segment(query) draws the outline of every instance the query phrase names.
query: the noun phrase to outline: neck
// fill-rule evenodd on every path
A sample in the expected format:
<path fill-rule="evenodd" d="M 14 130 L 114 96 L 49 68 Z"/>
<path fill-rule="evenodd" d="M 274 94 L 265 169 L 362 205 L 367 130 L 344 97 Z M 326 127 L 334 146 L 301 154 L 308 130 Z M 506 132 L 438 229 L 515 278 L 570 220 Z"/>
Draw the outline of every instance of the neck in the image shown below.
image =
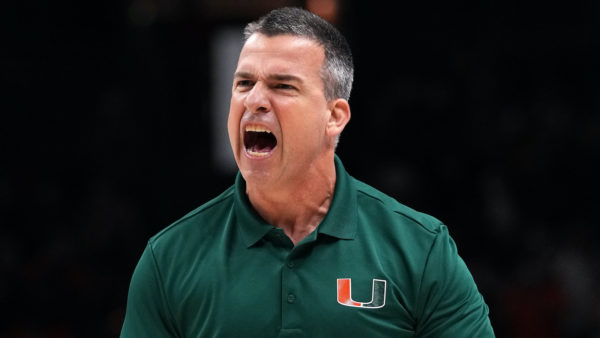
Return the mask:
<path fill-rule="evenodd" d="M 295 245 L 315 230 L 328 212 L 334 193 L 336 178 L 335 167 L 332 156 L 331 160 L 321 165 L 311 166 L 300 179 L 279 185 L 274 190 L 272 186 L 267 189 L 264 185 L 254 185 L 247 183 L 247 195 L 254 208 L 265 221 L 274 226 L 282 228 Z"/>

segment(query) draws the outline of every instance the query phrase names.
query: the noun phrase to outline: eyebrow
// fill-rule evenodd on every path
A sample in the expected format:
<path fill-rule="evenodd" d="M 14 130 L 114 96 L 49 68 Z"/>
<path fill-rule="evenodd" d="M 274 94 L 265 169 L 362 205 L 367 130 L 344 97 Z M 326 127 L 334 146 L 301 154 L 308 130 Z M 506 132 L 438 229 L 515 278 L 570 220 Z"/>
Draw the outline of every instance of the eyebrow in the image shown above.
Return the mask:
<path fill-rule="evenodd" d="M 276 81 L 293 82 L 301 83 L 303 82 L 302 78 L 299 77 L 291 74 L 282 74 L 274 73 L 276 74 L 271 74 L 267 76 L 267 79 Z M 249 72 L 239 71 L 234 73 L 234 78 L 252 79 L 255 76 Z"/>

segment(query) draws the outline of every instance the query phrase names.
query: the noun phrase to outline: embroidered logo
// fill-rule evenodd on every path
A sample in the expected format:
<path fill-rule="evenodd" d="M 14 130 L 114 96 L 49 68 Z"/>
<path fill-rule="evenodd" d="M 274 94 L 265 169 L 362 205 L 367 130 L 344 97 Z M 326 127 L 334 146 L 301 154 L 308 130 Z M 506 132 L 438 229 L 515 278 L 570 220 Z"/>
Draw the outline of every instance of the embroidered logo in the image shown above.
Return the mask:
<path fill-rule="evenodd" d="M 337 299 L 338 303 L 345 306 L 354 307 L 367 308 L 371 309 L 380 308 L 385 305 L 386 297 L 386 280 L 377 279 L 373 279 L 372 286 L 372 296 L 371 301 L 367 303 L 354 301 L 352 298 L 351 285 L 351 278 L 339 278 L 337 281 Z"/>

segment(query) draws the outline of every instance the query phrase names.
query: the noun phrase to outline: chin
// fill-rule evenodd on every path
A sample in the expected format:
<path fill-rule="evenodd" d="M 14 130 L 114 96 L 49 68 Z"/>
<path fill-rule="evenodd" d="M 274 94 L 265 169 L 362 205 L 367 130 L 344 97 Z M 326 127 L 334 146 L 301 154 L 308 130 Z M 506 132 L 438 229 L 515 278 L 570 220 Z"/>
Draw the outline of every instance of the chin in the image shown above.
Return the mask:
<path fill-rule="evenodd" d="M 250 168 L 246 167 L 244 168 L 240 168 L 240 172 L 245 181 L 253 185 L 260 184 L 258 185 L 268 184 L 272 179 L 273 175 L 271 172 L 258 168 Z"/>

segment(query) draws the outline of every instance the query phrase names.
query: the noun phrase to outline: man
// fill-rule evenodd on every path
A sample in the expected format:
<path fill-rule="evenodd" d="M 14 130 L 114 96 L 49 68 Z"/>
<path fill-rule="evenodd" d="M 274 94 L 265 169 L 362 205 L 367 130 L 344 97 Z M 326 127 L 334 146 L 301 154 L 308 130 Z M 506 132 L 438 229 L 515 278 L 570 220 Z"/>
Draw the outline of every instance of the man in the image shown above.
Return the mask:
<path fill-rule="evenodd" d="M 494 336 L 488 317 L 488 310 L 444 225 L 432 217 L 415 211 L 348 175 L 334 151 L 340 134 L 350 119 L 349 98 L 353 74 L 352 57 L 346 41 L 335 28 L 315 15 L 301 9 L 285 8 L 273 11 L 245 28 L 245 41 L 234 76 L 228 124 L 230 141 L 240 173 L 232 187 L 151 238 L 136 268 L 131 282 L 122 337 L 488 337 Z"/>

